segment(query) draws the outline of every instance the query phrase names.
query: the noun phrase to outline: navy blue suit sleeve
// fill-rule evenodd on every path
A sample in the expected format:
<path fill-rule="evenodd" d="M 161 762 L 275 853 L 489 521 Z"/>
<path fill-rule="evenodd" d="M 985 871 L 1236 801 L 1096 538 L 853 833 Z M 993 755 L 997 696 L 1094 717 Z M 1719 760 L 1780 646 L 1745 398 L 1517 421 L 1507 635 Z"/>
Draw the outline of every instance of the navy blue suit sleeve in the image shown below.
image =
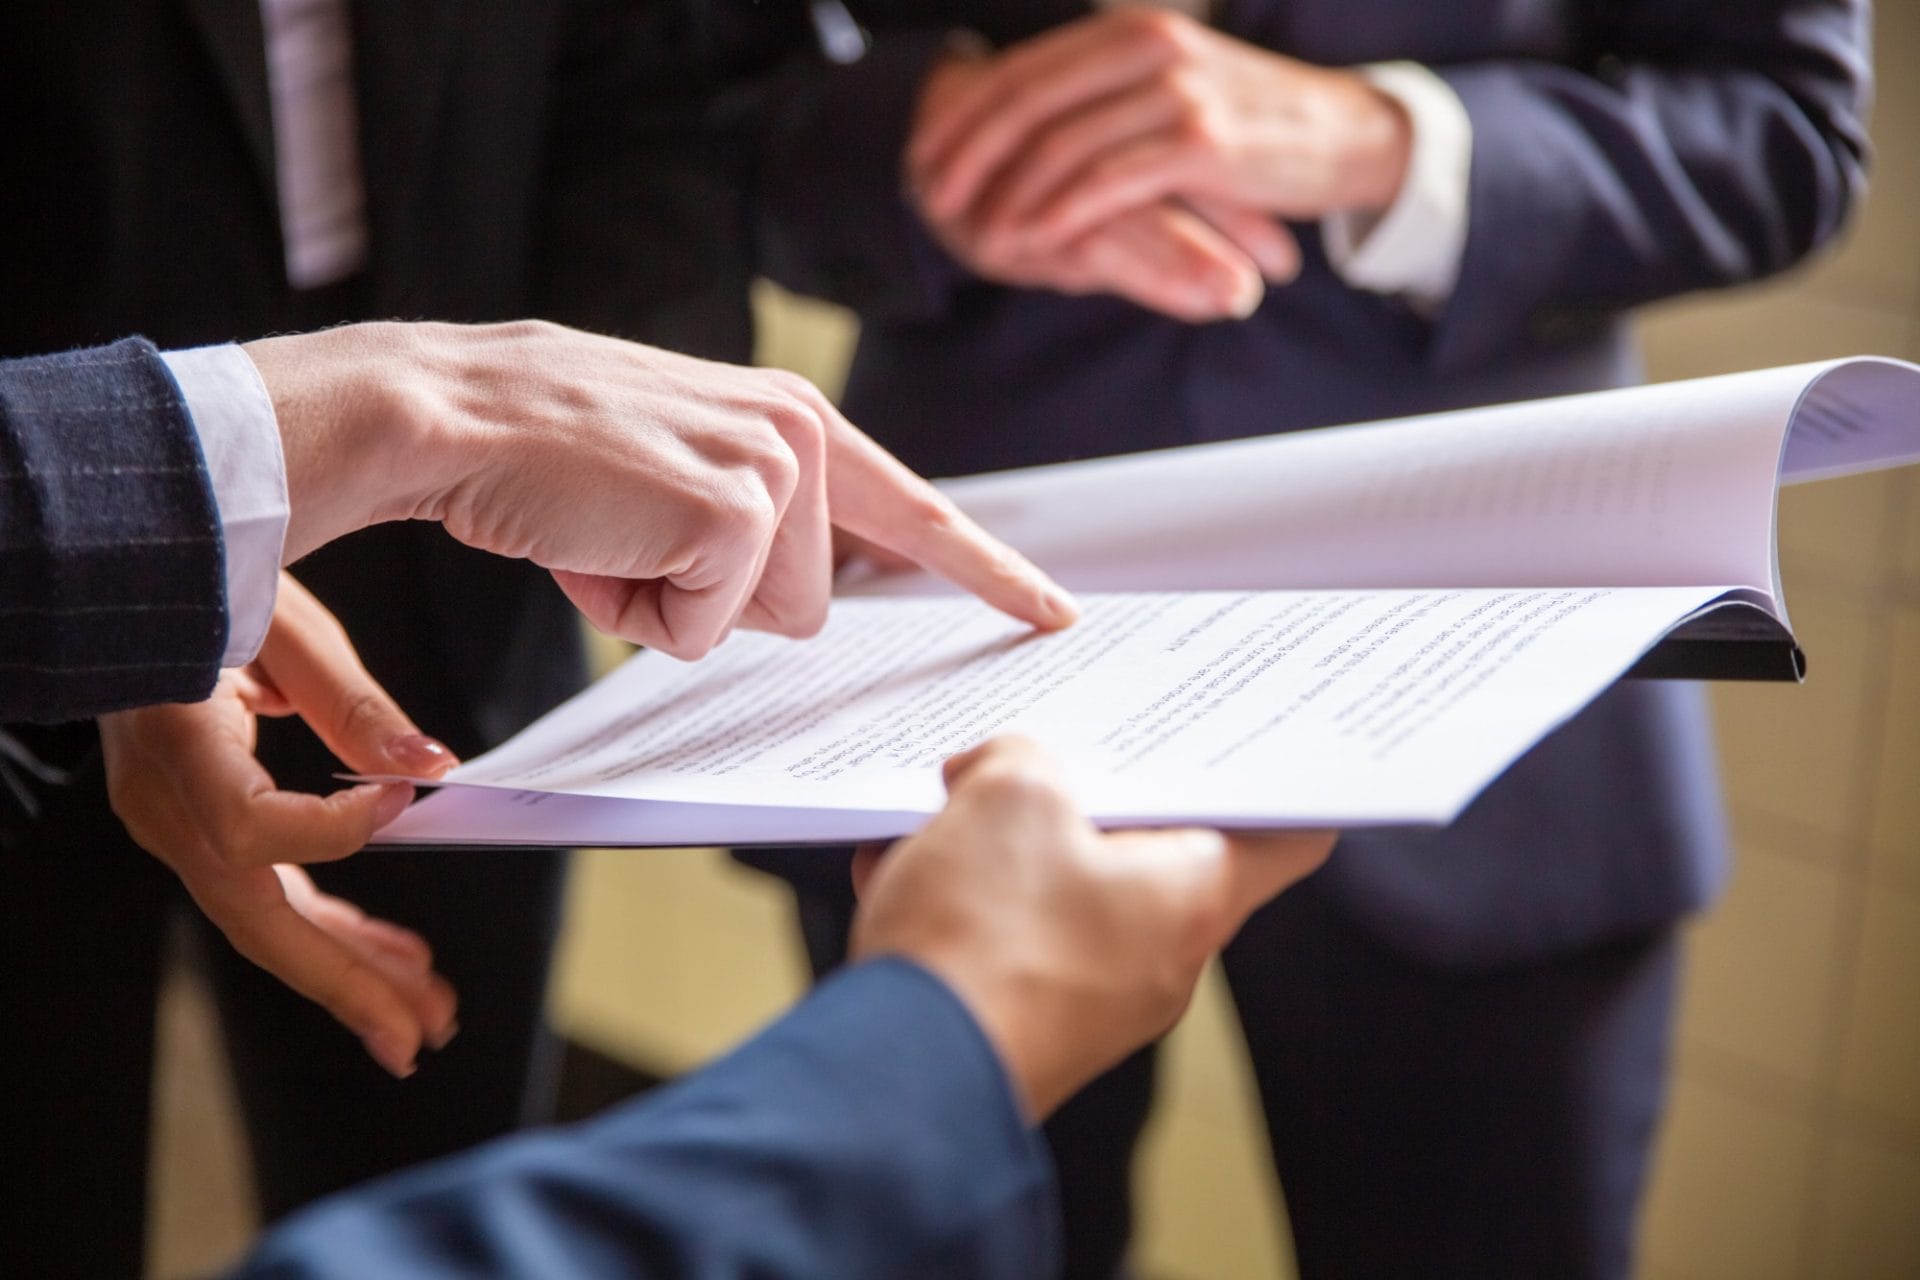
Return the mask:
<path fill-rule="evenodd" d="M 959 1000 L 932 975 L 902 960 L 879 960 L 846 970 L 736 1052 L 683 1081 L 580 1126 L 510 1139 L 327 1200 L 271 1232 L 235 1275 L 242 1278 L 564 1276 L 727 1278 L 819 1277 L 823 1280 L 1044 1276 L 1058 1267 L 1051 1174 L 1039 1138 L 1022 1120 L 998 1059 Z"/>
<path fill-rule="evenodd" d="M 1551 63 L 1505 60 L 1438 68 L 1466 105 L 1474 131 L 1469 234 L 1457 289 L 1438 320 L 1431 357 L 1447 368 L 1475 364 L 1527 338 L 1550 341 L 1638 303 L 1691 290 L 1747 281 L 1784 269 L 1833 237 L 1864 189 L 1867 144 L 1863 117 L 1870 88 L 1866 0 L 1627 0 L 1603 9 L 1592 71 Z"/>
<path fill-rule="evenodd" d="M 227 636 L 222 537 L 215 500 L 189 413 L 162 359 L 144 339 L 127 339 L 107 347 L 0 362 L 0 720 L 62 722 L 147 703 L 204 699 L 217 678 Z"/>

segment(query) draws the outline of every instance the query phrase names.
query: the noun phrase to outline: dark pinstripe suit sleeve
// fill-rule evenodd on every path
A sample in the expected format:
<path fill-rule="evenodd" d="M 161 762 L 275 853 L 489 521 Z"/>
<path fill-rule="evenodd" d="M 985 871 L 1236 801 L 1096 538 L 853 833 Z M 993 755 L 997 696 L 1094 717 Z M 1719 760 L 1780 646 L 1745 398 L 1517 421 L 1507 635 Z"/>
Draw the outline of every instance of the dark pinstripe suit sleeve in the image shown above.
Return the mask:
<path fill-rule="evenodd" d="M 81 718 L 138 704 L 203 699 L 213 687 L 227 638 L 223 550 L 217 507 L 192 422 L 179 392 L 152 344 L 137 338 L 98 348 L 0 363 L 0 719 L 48 722 Z"/>

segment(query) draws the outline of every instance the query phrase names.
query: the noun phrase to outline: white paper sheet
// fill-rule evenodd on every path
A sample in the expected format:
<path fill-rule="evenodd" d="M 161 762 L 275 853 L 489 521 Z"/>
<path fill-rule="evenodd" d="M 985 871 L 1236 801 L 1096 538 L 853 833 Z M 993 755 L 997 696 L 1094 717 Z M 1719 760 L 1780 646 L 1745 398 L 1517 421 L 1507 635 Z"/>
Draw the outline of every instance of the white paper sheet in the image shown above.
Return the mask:
<path fill-rule="evenodd" d="M 1027 733 L 1061 757 L 1078 800 L 1106 824 L 1192 822 L 1271 827 L 1447 822 L 1525 749 L 1613 681 L 1677 619 L 1719 593 L 1701 588 L 1147 594 L 1087 597 L 1084 620 L 1063 634 L 1036 636 L 971 600 L 841 601 L 822 636 L 803 643 L 741 633 L 698 665 L 644 653 L 504 746 L 449 775 L 456 788 L 411 812 L 382 838 L 459 843 L 485 828 L 492 839 L 605 843 L 623 827 L 610 805 L 548 806 L 530 792 L 635 803 L 631 833 L 616 843 L 862 838 L 905 832 L 941 804 L 940 761 L 999 732 Z M 520 793 L 511 804 L 461 799 L 469 787 Z"/>
<path fill-rule="evenodd" d="M 1920 368 L 1907 362 L 1880 358 L 1855 358 L 1811 367 L 1819 370 L 1792 411 L 1790 430 L 1781 452 L 1780 483 L 1793 484 L 1839 477 L 1920 462 Z"/>
<path fill-rule="evenodd" d="M 1785 619 L 1773 543 L 1777 485 L 1920 461 L 1920 367 L 1862 358 L 971 478 L 947 486 L 965 509 L 1077 591 L 1218 593 L 1090 598 L 1084 622 L 1058 637 L 1031 637 L 971 600 L 841 601 L 823 637 L 800 645 L 743 634 L 694 668 L 648 653 L 454 777 L 456 784 L 403 816 L 382 839 L 430 843 L 734 843 L 877 838 L 906 831 L 939 806 L 938 761 L 996 732 L 1024 731 L 1062 755 L 1083 806 L 1105 823 L 1195 821 L 1254 827 L 1447 822 L 1531 744 L 1599 693 L 1683 615 L 1732 591 Z M 852 594 L 911 597 L 952 591 L 920 576 L 891 574 L 851 583 Z"/>
<path fill-rule="evenodd" d="M 1785 620 L 1773 551 L 1777 485 L 1920 461 L 1920 368 L 1900 361 L 1861 357 L 1412 418 L 969 477 L 942 486 L 976 519 L 1076 591 L 1680 585 L 1723 583 L 1751 588 Z M 850 595 L 944 594 L 953 588 L 921 575 L 877 575 L 848 583 Z"/>

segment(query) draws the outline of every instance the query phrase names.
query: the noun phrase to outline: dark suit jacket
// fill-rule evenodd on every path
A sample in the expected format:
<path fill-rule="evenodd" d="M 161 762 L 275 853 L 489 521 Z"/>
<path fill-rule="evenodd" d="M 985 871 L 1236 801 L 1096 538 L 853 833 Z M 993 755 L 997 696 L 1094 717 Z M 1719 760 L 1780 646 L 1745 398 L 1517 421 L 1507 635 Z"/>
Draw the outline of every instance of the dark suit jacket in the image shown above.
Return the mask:
<path fill-rule="evenodd" d="M 824 986 L 745 1047 L 680 1083 L 572 1129 L 512 1138 L 329 1199 L 271 1231 L 236 1277 L 410 1277 L 677 1277 L 689 1280 L 1030 1278 L 1052 1275 L 1059 1264 L 1050 1172 L 1037 1135 L 1023 1123 L 998 1062 L 971 1017 L 943 985 L 915 965 L 886 959 L 857 966 Z"/>
<path fill-rule="evenodd" d="M 201 699 L 212 689 L 228 635 L 221 530 L 209 479 L 193 427 L 171 376 L 150 343 L 133 338 L 103 348 L 0 362 L 0 718 L 47 722 L 89 716 L 144 703 Z"/>
<path fill-rule="evenodd" d="M 369 267 L 352 285 L 303 295 L 286 286 L 275 191 L 272 128 L 257 0 L 13 0 L 0 7 L 0 191 L 1 355 L 46 352 L 144 332 L 165 349 L 374 317 L 479 321 L 537 316 L 741 356 L 746 344 L 737 190 L 704 140 L 678 116 L 694 66 L 722 75 L 725 60 L 690 56 L 702 37 L 693 19 L 624 0 L 352 0 L 356 81 L 371 238 Z M 574 614 L 538 568 L 474 553 L 428 525 L 394 525 L 361 533 L 296 570 L 342 618 L 373 670 L 422 724 L 464 755 L 492 744 L 578 686 Z M 303 745 L 272 743 L 280 776 L 324 788 L 332 762 L 302 734 Z"/>
<path fill-rule="evenodd" d="M 1868 24 L 1863 0 L 1219 0 L 1214 21 L 1229 34 L 1317 63 L 1340 65 L 1405 58 L 1431 65 L 1460 95 L 1473 125 L 1470 227 L 1456 292 L 1431 321 L 1391 299 L 1348 288 L 1328 266 L 1314 226 L 1299 227 L 1306 268 L 1246 322 L 1186 327 L 1115 300 L 1013 290 L 971 278 L 935 246 L 902 196 L 899 163 L 918 86 L 953 27 L 1011 42 L 1086 12 L 1071 0 L 878 1 L 855 9 L 875 32 L 873 53 L 858 65 L 800 73 L 765 147 L 759 244 L 763 268 L 790 285 L 858 306 L 865 324 L 844 402 L 851 417 L 923 472 L 947 475 L 1607 387 L 1641 376 L 1625 309 L 1653 298 L 1745 281 L 1785 268 L 1833 236 L 1862 189 Z M 1618 689 L 1520 763 L 1450 830 L 1352 835 L 1317 879 L 1379 937 L 1421 956 L 1463 963 L 1503 961 L 1670 919 L 1709 896 L 1721 872 L 1723 841 L 1705 711 L 1692 689 L 1636 686 Z"/>

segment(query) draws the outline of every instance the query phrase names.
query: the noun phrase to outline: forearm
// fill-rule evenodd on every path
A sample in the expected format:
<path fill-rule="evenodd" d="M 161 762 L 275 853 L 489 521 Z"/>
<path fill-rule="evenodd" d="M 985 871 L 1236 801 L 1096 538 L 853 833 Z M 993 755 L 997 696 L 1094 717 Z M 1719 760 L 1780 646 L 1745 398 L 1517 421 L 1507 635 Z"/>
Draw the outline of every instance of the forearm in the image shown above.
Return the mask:
<path fill-rule="evenodd" d="M 1049 1274 L 1057 1250 L 1049 1173 L 1038 1135 L 1023 1122 L 999 1062 L 959 1000 L 922 969 L 895 960 L 862 964 L 826 985 L 744 1047 L 685 1081 L 577 1128 L 509 1140 L 332 1199 L 271 1232 L 238 1276 L 582 1274 L 607 1269 L 648 1277 L 1020 1277 Z"/>
<path fill-rule="evenodd" d="M 1552 64 L 1501 61 L 1440 69 L 1467 108 L 1473 127 L 1470 225 L 1456 290 L 1437 320 L 1433 357 L 1440 365 L 1463 366 L 1514 343 L 1551 342 L 1560 332 L 1580 332 L 1592 318 L 1681 292 L 1748 281 L 1787 268 L 1835 236 L 1864 187 L 1865 33 L 1859 6 L 1840 0 L 1779 0 L 1761 14 L 1703 1 L 1622 23 L 1614 69 L 1603 76 Z"/>
<path fill-rule="evenodd" d="M 433 339 L 432 333 L 461 332 L 457 327 L 375 323 L 251 341 L 243 349 L 262 377 L 280 434 L 289 513 L 282 551 L 283 564 L 291 564 L 333 540 L 373 524 L 408 518 L 437 518 L 440 496 L 499 449 L 499 443 L 469 429 L 472 392 L 462 382 L 463 353 Z"/>

